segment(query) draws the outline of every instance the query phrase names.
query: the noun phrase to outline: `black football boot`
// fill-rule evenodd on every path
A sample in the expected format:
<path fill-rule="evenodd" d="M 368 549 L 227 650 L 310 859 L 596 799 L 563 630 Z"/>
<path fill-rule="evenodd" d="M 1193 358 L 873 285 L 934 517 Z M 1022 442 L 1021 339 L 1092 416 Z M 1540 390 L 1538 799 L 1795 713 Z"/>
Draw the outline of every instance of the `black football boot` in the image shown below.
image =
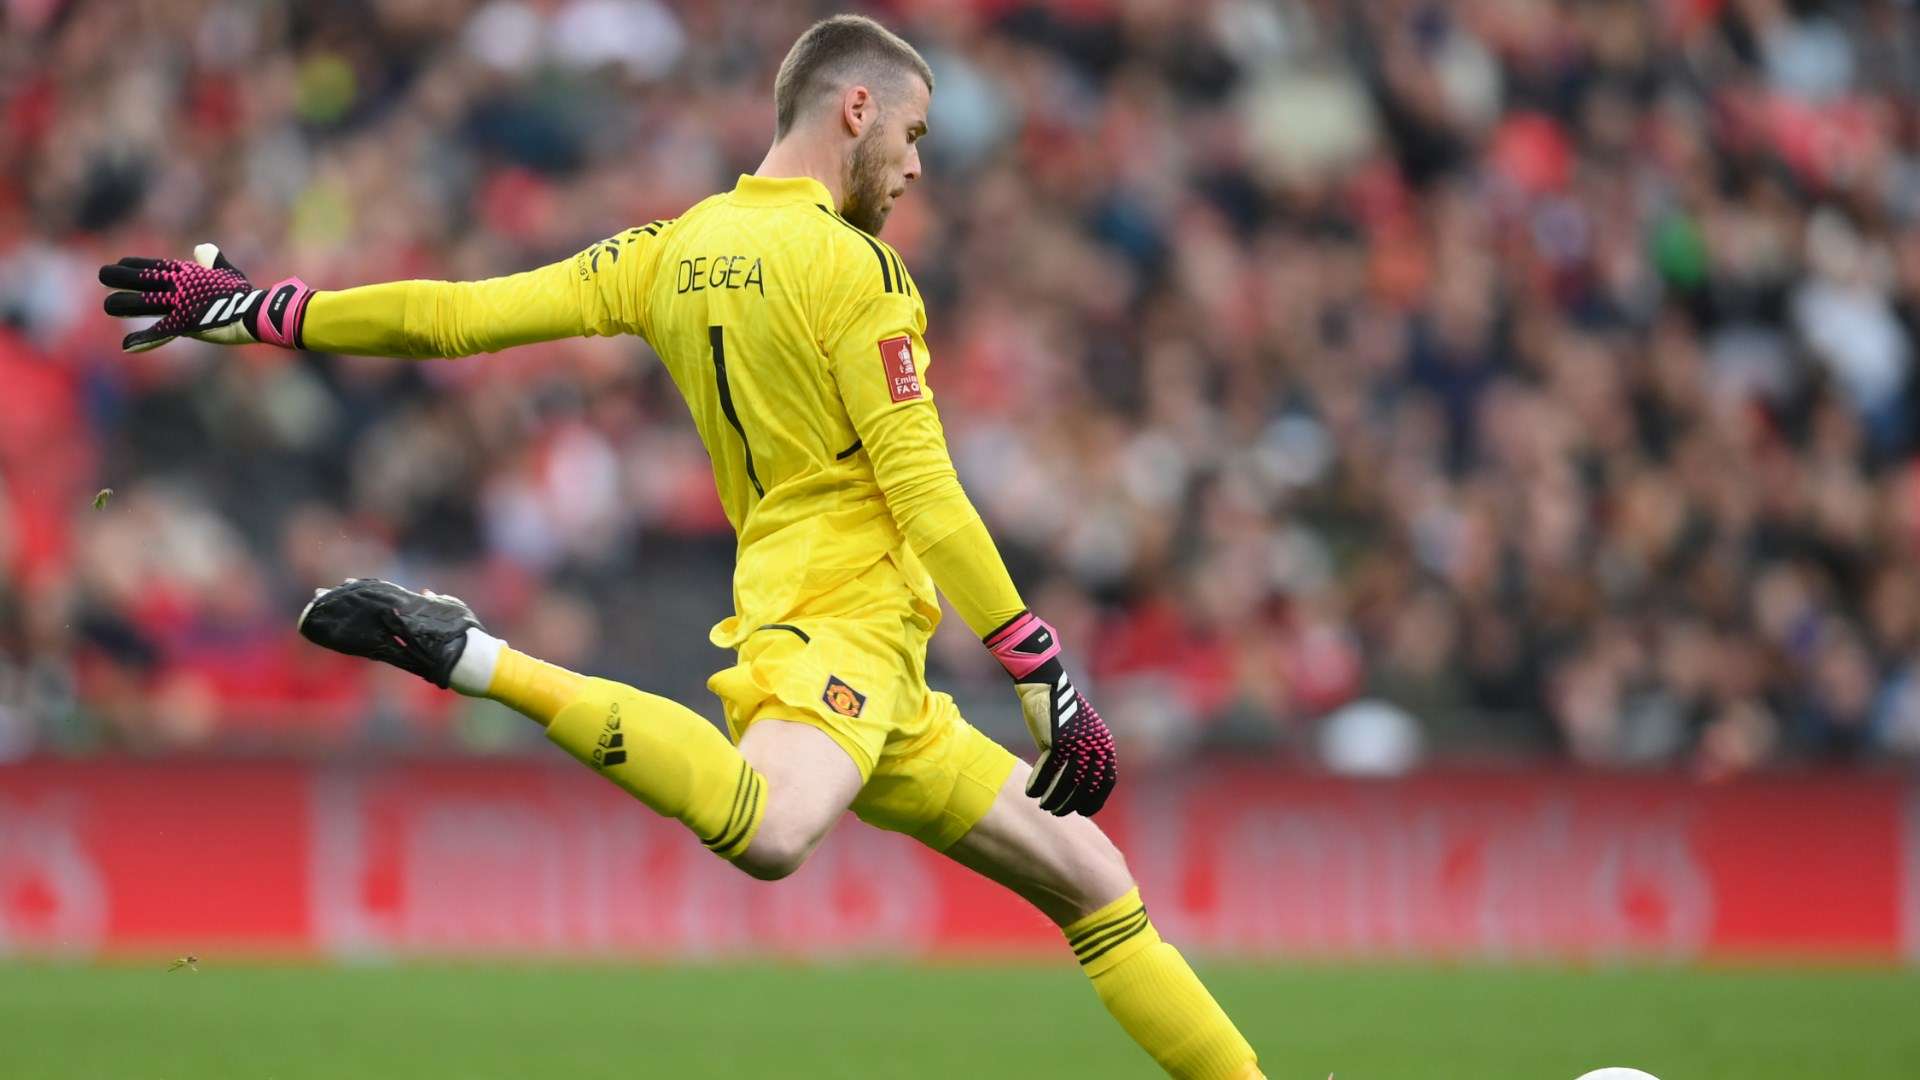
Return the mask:
<path fill-rule="evenodd" d="M 467 628 L 484 628 L 468 605 L 456 597 L 425 591 L 417 593 L 379 579 L 349 579 L 337 587 L 318 590 L 301 614 L 297 629 L 308 640 L 337 652 L 382 661 L 419 676 L 442 688 L 448 687 L 451 674 L 465 647 Z"/>

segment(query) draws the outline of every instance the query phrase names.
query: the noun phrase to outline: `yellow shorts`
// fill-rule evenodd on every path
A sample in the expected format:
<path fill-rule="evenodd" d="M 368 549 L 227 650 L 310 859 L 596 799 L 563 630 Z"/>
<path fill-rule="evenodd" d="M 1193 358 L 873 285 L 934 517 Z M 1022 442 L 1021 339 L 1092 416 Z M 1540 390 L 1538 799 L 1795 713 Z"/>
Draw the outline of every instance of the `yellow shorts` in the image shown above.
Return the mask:
<path fill-rule="evenodd" d="M 860 770 L 864 784 L 851 807 L 859 818 L 877 827 L 910 835 L 938 851 L 960 839 L 984 816 L 1015 765 L 1015 756 L 966 722 L 948 694 L 929 690 L 923 677 L 927 626 L 917 620 L 877 612 L 873 618 L 802 618 L 757 629 L 739 646 L 739 662 L 709 678 L 708 686 L 722 701 L 729 737 L 737 744 L 752 724 L 769 718 L 815 725 L 847 751 Z"/>

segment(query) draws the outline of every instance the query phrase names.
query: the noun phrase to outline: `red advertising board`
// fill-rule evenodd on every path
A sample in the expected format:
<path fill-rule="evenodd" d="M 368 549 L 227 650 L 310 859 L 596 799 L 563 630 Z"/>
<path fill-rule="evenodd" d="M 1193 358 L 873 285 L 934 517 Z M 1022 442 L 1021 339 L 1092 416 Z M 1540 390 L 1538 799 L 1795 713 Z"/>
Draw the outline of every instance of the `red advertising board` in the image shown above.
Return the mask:
<path fill-rule="evenodd" d="M 848 821 L 791 880 L 756 883 L 714 858 L 681 830 L 571 765 L 512 762 L 348 767 L 250 763 L 49 763 L 0 767 L 0 954 L 233 949 L 325 955 L 522 953 L 683 957 L 765 952 L 947 954 L 1058 948 L 1056 932 L 1017 900 L 909 841 Z M 1427 775 L 1394 782 L 1360 782 L 1262 772 L 1191 771 L 1131 780 L 1100 817 L 1125 850 L 1163 933 L 1196 951 L 1260 957 L 1437 956 L 1508 959 L 1632 956 L 1669 959 L 1813 956 L 1893 960 L 1920 956 L 1920 797 L 1895 778 L 1834 775 L 1766 778 L 1709 786 L 1668 778 L 1516 773 Z"/>

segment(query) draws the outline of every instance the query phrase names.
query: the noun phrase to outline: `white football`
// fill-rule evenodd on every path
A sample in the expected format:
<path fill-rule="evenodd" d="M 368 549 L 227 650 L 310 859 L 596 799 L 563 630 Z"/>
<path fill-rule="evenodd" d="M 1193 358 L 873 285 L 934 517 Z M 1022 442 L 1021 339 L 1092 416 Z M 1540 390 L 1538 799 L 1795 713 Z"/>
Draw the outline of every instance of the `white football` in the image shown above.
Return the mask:
<path fill-rule="evenodd" d="M 1641 1070 L 1623 1067 L 1607 1067 L 1587 1072 L 1576 1080 L 1658 1080 L 1654 1076 Z"/>

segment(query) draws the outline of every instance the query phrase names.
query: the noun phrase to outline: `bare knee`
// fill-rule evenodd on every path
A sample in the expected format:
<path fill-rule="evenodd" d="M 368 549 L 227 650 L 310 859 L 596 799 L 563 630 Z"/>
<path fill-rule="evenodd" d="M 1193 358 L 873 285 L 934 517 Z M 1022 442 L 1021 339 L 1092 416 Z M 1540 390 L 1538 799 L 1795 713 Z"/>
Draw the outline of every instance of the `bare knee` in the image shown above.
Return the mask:
<path fill-rule="evenodd" d="M 733 865 L 749 876 L 761 881 L 777 881 L 788 877 L 804 864 L 804 856 L 794 856 L 787 853 L 769 854 L 751 849 L 734 860 Z"/>
<path fill-rule="evenodd" d="M 803 865 L 821 839 L 810 830 L 770 816 L 763 822 L 745 851 L 734 860 L 734 865 L 748 875 L 762 881 L 774 881 L 788 877 Z"/>

